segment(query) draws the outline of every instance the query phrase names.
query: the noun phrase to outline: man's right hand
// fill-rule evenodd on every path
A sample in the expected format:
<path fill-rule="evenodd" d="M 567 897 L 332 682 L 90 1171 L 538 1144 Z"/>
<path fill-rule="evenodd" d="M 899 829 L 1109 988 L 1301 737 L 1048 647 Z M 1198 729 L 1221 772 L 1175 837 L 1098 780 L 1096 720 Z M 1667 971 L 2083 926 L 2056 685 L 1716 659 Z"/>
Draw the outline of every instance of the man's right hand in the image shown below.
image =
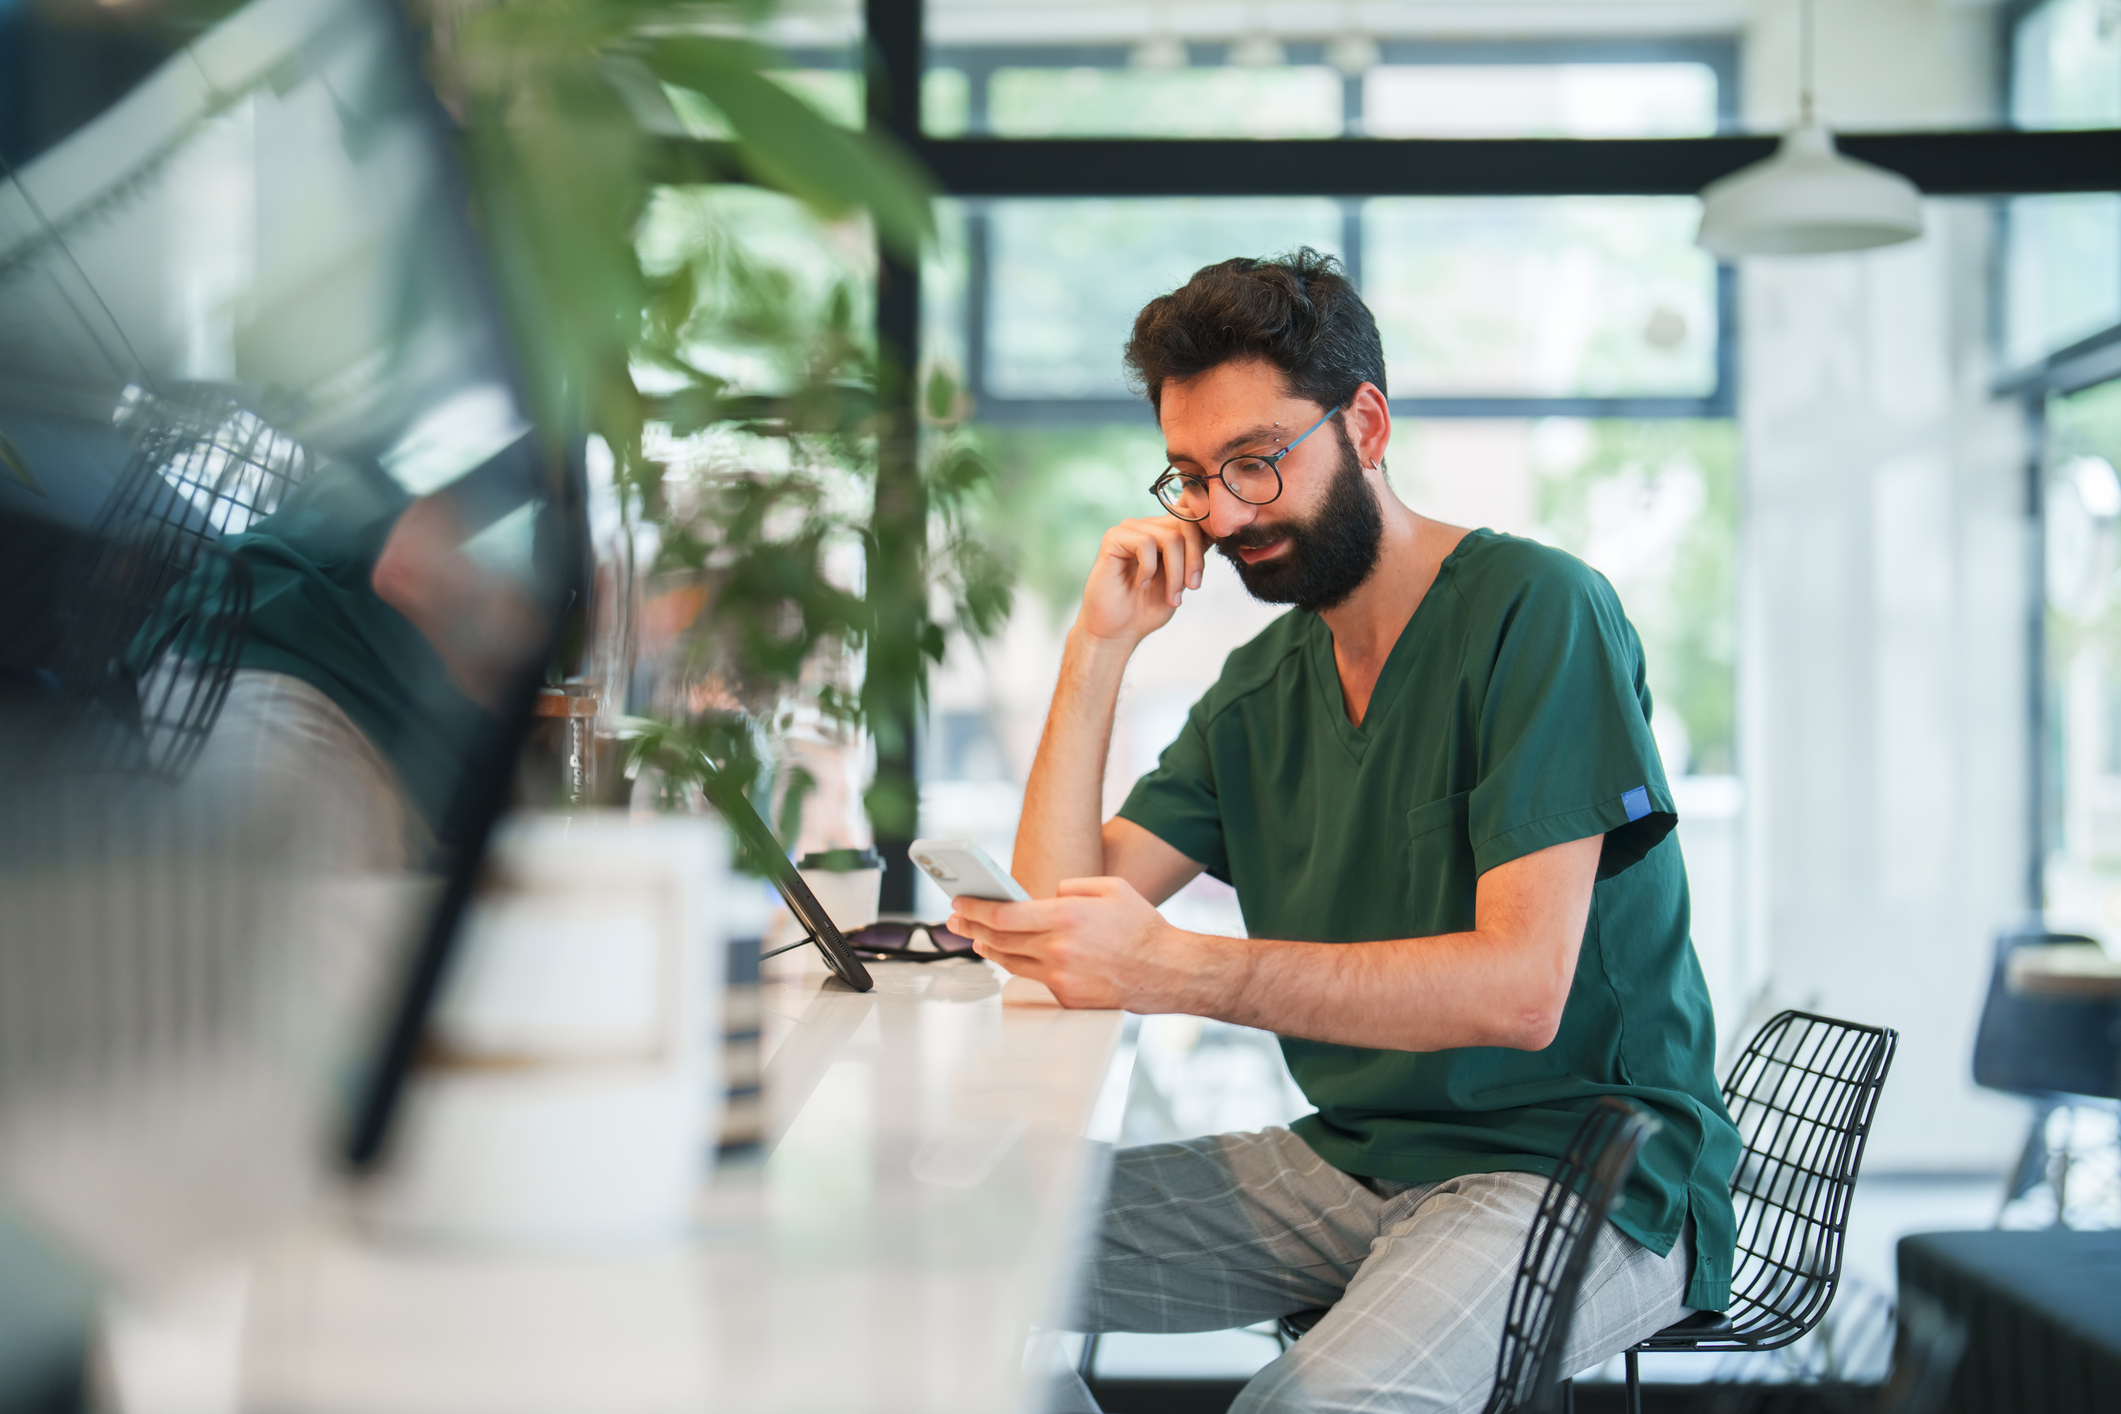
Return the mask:
<path fill-rule="evenodd" d="M 1125 520 L 1106 532 L 1086 583 L 1076 628 L 1098 639 L 1131 645 L 1168 622 L 1181 601 L 1184 589 L 1200 587 L 1208 540 L 1198 524 L 1165 515 Z"/>

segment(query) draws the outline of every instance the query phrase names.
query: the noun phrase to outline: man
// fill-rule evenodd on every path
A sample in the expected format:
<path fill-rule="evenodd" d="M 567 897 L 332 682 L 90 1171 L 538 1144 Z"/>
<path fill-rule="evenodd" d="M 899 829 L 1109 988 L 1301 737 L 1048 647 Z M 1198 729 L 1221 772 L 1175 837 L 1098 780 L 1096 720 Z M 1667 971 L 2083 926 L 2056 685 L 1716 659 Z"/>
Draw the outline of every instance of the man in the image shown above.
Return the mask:
<path fill-rule="evenodd" d="M 1608 583 L 1573 557 L 1529 541 L 1429 521 L 1398 501 L 1382 470 L 1391 426 L 1375 322 L 1333 260 L 1307 250 L 1277 261 L 1234 260 L 1206 268 L 1140 313 L 1125 357 L 1157 411 L 1171 464 L 1155 488 L 1169 515 L 1124 521 L 1107 533 L 1088 581 L 1028 788 L 1013 868 L 1034 902 L 955 901 L 956 921 L 987 957 L 1048 985 L 1064 1005 L 1203 1015 L 1278 1032 L 1293 1075 L 1318 1112 L 1282 1129 L 1121 1151 L 1085 1296 L 1084 1329 L 1170 1332 L 1227 1328 L 1321 1306 L 1331 1313 L 1247 1386 L 1237 1410 L 1465 1410 L 1488 1395 L 1513 1272 L 1548 1172 L 1588 1104 L 1620 1095 L 1661 1121 L 1613 1223 L 1598 1237 L 1570 1343 L 1571 1368 L 1589 1366 L 1694 1310 L 1725 1307 L 1734 1240 L 1728 1184 L 1740 1147 L 1715 1085 L 1710 1004 L 1692 945 L 1675 817 L 1650 730 L 1641 648 Z M 1112 820 L 1099 823 L 1099 791 L 1118 689 L 1129 656 L 1198 586 L 1209 546 L 1230 559 L 1251 593 L 1294 609 L 1233 655 L 1178 737 Z M 1204 870 L 1235 885 L 1251 937 L 1237 940 L 1180 932 L 1153 908 Z"/>

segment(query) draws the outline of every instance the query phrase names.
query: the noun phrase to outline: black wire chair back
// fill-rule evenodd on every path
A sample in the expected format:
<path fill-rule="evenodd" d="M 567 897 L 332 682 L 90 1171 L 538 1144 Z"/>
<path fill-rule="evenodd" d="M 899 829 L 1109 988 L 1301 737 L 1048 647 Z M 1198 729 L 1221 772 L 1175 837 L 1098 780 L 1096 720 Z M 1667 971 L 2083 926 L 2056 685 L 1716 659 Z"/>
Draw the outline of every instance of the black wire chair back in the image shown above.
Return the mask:
<path fill-rule="evenodd" d="M 1640 1350 L 1765 1350 L 1788 1345 L 1815 1327 L 1831 1303 L 1839 1283 L 1849 1206 L 1880 1096 L 1897 1048 L 1897 1033 L 1891 1030 L 1790 1010 L 1773 1017 L 1746 1048 L 1723 1085 L 1723 1097 L 1746 1146 L 1732 1188 L 1738 1226 L 1731 1309 L 1722 1316 L 1685 1321 L 1641 1343 Z"/>
<path fill-rule="evenodd" d="M 315 465 L 309 451 L 250 411 L 228 389 L 198 384 L 162 396 L 131 392 L 118 420 L 135 448 L 95 526 L 96 549 L 73 601 L 66 605 L 69 648 L 57 718 L 70 763 L 98 771 L 175 778 L 187 771 L 212 731 L 233 677 L 249 620 L 252 587 L 246 565 L 217 543 L 271 513 Z M 151 643 L 141 636 L 152 618 L 161 630 Z"/>
<path fill-rule="evenodd" d="M 1611 1096 L 1601 1098 L 1580 1123 L 1547 1186 L 1529 1232 L 1509 1300 L 1498 1358 L 1496 1380 L 1484 1414 L 1559 1408 L 1563 1383 L 1571 1373 L 1563 1364 L 1579 1292 L 1596 1238 L 1620 1201 L 1644 1144 L 1658 1127 L 1656 1119 Z"/>

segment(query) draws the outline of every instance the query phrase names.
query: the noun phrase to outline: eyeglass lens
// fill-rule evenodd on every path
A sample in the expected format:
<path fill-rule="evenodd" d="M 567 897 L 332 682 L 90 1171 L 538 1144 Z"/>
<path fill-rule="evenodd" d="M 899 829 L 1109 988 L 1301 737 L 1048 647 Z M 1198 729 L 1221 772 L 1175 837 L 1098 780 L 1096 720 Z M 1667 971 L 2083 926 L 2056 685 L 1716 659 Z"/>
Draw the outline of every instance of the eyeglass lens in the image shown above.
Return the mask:
<path fill-rule="evenodd" d="M 1280 480 L 1273 464 L 1261 458 L 1239 458 L 1225 464 L 1221 474 L 1226 488 L 1237 498 L 1250 504 L 1265 504 L 1274 500 L 1280 492 Z M 1168 508 L 1193 518 L 1204 518 L 1208 511 L 1210 495 L 1205 478 L 1168 471 L 1158 487 L 1160 498 Z"/>

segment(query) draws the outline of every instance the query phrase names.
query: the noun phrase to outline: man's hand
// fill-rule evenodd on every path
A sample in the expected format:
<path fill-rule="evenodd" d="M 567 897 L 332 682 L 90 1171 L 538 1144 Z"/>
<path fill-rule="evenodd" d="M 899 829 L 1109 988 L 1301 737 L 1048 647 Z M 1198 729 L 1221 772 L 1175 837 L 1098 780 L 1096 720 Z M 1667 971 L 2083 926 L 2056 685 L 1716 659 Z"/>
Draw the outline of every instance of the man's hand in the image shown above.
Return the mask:
<path fill-rule="evenodd" d="M 1165 515 L 1125 520 L 1104 534 L 1098 556 L 1087 579 L 1076 627 L 1094 639 L 1131 645 L 1171 620 L 1185 589 L 1200 587 L 1208 541 L 1198 525 Z"/>
<path fill-rule="evenodd" d="M 1479 878 L 1472 931 L 1356 944 L 1206 937 L 1174 928 L 1126 881 L 1113 878 L 1064 878 L 1054 899 L 1009 904 L 965 898 L 955 899 L 952 928 L 973 939 L 980 954 L 1048 986 L 1065 1006 L 1122 1008 L 1143 1013 L 1181 1012 L 1333 1044 L 1422 1052 L 1480 1045 L 1539 1051 L 1554 1042 L 1571 989 L 1593 894 L 1603 836 L 1588 836 L 1498 865 Z"/>
<path fill-rule="evenodd" d="M 1076 1008 L 1120 1008 L 1145 1014 L 1194 1010 L 1223 985 L 1207 975 L 1218 970 L 1215 948 L 1171 925 L 1126 881 L 1112 877 L 1062 880 L 1057 897 L 1018 904 L 964 897 L 954 900 L 950 927 L 973 940 L 980 955 L 1047 986 L 1064 1006 Z"/>

